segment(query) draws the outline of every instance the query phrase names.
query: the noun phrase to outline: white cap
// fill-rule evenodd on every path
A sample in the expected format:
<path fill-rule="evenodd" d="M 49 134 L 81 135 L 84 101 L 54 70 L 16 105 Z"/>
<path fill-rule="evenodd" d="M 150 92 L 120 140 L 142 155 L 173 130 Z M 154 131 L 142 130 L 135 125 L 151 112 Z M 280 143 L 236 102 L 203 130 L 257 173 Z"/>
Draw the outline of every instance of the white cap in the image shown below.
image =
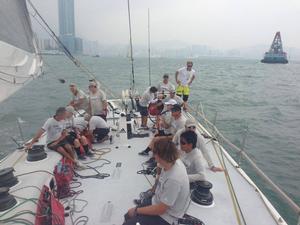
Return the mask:
<path fill-rule="evenodd" d="M 169 99 L 166 103 L 165 101 L 165 105 L 174 105 L 178 104 L 176 100 L 172 99 Z"/>
<path fill-rule="evenodd" d="M 185 123 L 186 128 L 187 127 L 194 126 L 196 127 L 197 125 L 196 121 L 193 119 L 187 119 Z"/>
<path fill-rule="evenodd" d="M 73 114 L 75 113 L 75 110 L 73 106 L 68 106 L 64 108 L 66 109 L 66 111 Z"/>

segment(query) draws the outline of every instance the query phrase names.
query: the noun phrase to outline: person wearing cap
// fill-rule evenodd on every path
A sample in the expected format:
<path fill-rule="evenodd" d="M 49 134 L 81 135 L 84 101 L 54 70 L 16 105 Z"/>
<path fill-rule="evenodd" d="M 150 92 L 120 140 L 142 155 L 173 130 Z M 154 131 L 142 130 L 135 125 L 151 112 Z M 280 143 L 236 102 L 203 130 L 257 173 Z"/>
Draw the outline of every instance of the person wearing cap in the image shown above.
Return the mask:
<path fill-rule="evenodd" d="M 101 90 L 100 90 L 96 81 L 90 81 L 89 86 L 89 109 L 88 111 L 90 115 L 95 116 L 99 116 L 106 120 L 107 112 L 108 109 L 107 108 L 108 104 L 107 103 L 106 94 Z"/>
<path fill-rule="evenodd" d="M 176 95 L 176 93 L 175 89 L 170 89 L 169 96 L 166 97 L 163 101 L 163 102 L 167 102 L 171 100 L 175 100 L 177 104 L 180 104 L 178 105 L 183 106 L 184 101 L 183 100 L 180 96 Z"/>
<path fill-rule="evenodd" d="M 168 129 L 169 127 L 170 131 L 170 135 L 166 136 L 158 136 L 153 138 L 150 143 L 145 150 L 142 151 L 137 154 L 145 156 L 149 155 L 149 153 L 153 148 L 155 142 L 161 139 L 173 140 L 173 136 L 174 136 L 178 129 L 184 128 L 185 120 L 186 120 L 182 114 L 180 105 L 176 104 L 172 107 L 171 111 L 171 115 L 172 115 L 171 119 L 170 124 L 164 124 L 164 128 Z M 153 158 L 148 161 L 150 163 L 154 161 Z"/>
<path fill-rule="evenodd" d="M 39 129 L 37 133 L 31 141 L 26 147 L 26 148 L 30 150 L 34 144 L 35 143 L 39 140 L 42 135 L 46 132 L 47 136 L 46 143 L 48 148 L 59 153 L 69 160 L 74 163 L 77 163 L 76 159 L 75 161 L 74 153 L 71 146 L 67 141 L 66 138 L 68 133 L 67 132 L 64 128 L 64 120 L 66 117 L 66 111 L 65 107 L 59 107 L 56 111 L 55 115 L 47 120 L 42 127 L 42 128 Z"/>
<path fill-rule="evenodd" d="M 155 136 L 167 136 L 171 135 L 171 132 L 169 128 L 167 128 L 165 128 L 167 123 L 167 126 L 169 127 L 170 125 L 172 116 L 171 113 L 171 109 L 174 107 L 172 106 L 178 103 L 173 99 L 170 99 L 170 100 L 164 103 L 164 108 L 163 110 L 157 118 L 157 134 L 156 132 Z"/>
<path fill-rule="evenodd" d="M 169 93 L 170 91 L 175 89 L 175 86 L 171 83 L 169 81 L 169 73 L 168 75 L 167 73 L 163 75 L 163 81 L 160 83 L 159 83 L 157 87 L 159 94 L 162 94 L 164 97 L 164 95 Z"/>
<path fill-rule="evenodd" d="M 186 131 L 193 131 L 197 135 L 197 139 L 196 146 L 201 152 L 203 156 L 207 162 L 209 169 L 214 172 L 219 172 L 223 171 L 223 169 L 219 167 L 216 167 L 213 162 L 209 152 L 207 148 L 206 147 L 205 140 L 202 135 L 201 135 L 197 129 L 197 124 L 195 120 L 193 119 L 187 119 L 185 123 L 185 124 L 184 128 L 178 130 L 174 136 L 173 138 L 173 142 L 177 145 L 180 145 L 180 135 Z"/>
<path fill-rule="evenodd" d="M 87 114 L 84 117 L 87 122 L 88 120 L 88 125 L 89 133 L 92 142 L 98 142 L 100 143 L 108 139 L 108 134 L 110 130 L 108 125 L 105 120 L 101 117 L 97 116 L 91 116 Z"/>
<path fill-rule="evenodd" d="M 186 111 L 187 108 L 187 102 L 189 97 L 190 91 L 190 86 L 195 78 L 195 70 L 191 68 L 193 67 L 193 61 L 187 61 L 186 67 L 183 67 L 177 70 L 175 74 L 176 84 L 177 82 L 176 94 L 181 97 L 182 97 L 184 102 L 184 106 L 183 106 Z"/>
<path fill-rule="evenodd" d="M 147 128 L 148 112 L 148 107 L 149 103 L 156 99 L 157 88 L 154 86 L 150 86 L 152 87 L 146 88 L 148 89 L 144 92 L 139 101 L 138 108 L 139 111 L 141 115 L 141 127 L 143 128 Z"/>
<path fill-rule="evenodd" d="M 86 111 L 88 110 L 88 98 L 87 96 L 82 90 L 78 89 L 77 85 L 75 83 L 71 83 L 69 86 L 69 88 L 72 94 L 72 99 L 69 105 L 74 107 L 75 110 L 79 110 L 82 109 Z"/>
<path fill-rule="evenodd" d="M 75 109 L 71 106 L 67 106 L 66 109 L 66 117 L 64 121 L 65 125 L 65 130 L 67 130 L 68 134 L 66 138 L 69 144 L 73 146 L 78 158 L 79 159 L 83 160 L 86 159 L 84 155 L 90 156 L 94 156 L 93 155 L 89 149 L 89 147 L 87 139 L 84 135 L 81 135 L 80 131 L 75 127 L 74 116 Z M 81 146 L 83 147 L 84 153 L 81 153 Z"/>
<path fill-rule="evenodd" d="M 204 167 L 202 164 L 202 156 L 200 151 L 197 147 L 196 145 L 197 141 L 197 134 L 193 131 L 188 130 L 181 133 L 180 138 L 180 144 L 181 150 L 185 153 L 180 156 L 180 158 L 182 161 L 186 168 L 190 184 L 193 185 L 194 182 L 201 181 L 206 181 Z"/>

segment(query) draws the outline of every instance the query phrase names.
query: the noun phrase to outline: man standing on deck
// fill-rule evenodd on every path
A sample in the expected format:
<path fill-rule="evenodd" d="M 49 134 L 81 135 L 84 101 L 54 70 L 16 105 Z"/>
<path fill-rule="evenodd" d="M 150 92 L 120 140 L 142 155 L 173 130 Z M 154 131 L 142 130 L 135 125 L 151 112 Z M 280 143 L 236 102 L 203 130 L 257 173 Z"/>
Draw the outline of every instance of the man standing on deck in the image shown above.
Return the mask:
<path fill-rule="evenodd" d="M 99 89 L 97 82 L 93 81 L 92 80 L 89 84 L 89 114 L 93 116 L 99 116 L 106 120 L 107 112 L 107 102 L 106 95 L 103 91 Z"/>
<path fill-rule="evenodd" d="M 73 107 L 74 107 L 75 110 L 79 110 L 82 109 L 86 111 L 88 110 L 88 101 L 87 96 L 82 90 L 78 89 L 77 85 L 75 83 L 71 83 L 69 86 L 70 90 L 72 94 L 72 101 L 68 104 Z"/>
<path fill-rule="evenodd" d="M 176 89 L 176 94 L 181 97 L 182 97 L 184 102 L 183 107 L 184 110 L 188 109 L 187 108 L 187 102 L 189 97 L 190 91 L 190 86 L 195 78 L 195 70 L 191 68 L 193 67 L 193 61 L 187 61 L 187 63 L 186 67 L 181 68 L 177 70 L 175 76 L 176 82 L 178 85 Z"/>

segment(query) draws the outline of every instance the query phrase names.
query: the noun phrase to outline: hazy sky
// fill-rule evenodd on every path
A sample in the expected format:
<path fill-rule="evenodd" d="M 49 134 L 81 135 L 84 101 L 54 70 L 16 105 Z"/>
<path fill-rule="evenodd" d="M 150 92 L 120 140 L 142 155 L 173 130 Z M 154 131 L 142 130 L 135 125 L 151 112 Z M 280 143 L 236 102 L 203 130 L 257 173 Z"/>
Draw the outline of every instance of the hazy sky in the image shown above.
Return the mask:
<path fill-rule="evenodd" d="M 263 44 L 270 44 L 276 31 L 281 31 L 282 38 L 285 46 L 300 48 L 300 28 L 299 24 L 300 18 L 300 0 L 131 0 L 131 13 L 133 40 L 134 44 L 147 44 L 147 11 L 150 7 L 151 43 L 170 40 L 177 40 L 192 44 L 201 44 L 222 49 L 246 47 Z M 76 35 L 89 40 L 97 40 L 103 44 L 128 44 L 128 25 L 127 0 L 75 0 L 75 13 Z M 49 23 L 57 31 L 58 29 L 57 0 L 32 0 L 40 12 Z"/>

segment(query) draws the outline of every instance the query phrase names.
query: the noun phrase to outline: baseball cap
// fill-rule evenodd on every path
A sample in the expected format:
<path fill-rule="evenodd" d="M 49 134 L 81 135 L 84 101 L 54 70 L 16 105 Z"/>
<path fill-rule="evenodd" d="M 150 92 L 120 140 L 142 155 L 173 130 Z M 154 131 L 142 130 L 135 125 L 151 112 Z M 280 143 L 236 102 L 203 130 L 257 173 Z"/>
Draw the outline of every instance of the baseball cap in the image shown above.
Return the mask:
<path fill-rule="evenodd" d="M 196 128 L 197 125 L 195 120 L 193 119 L 187 119 L 185 123 L 185 126 L 188 127 L 195 126 Z"/>
<path fill-rule="evenodd" d="M 178 104 L 176 100 L 172 99 L 169 99 L 168 101 L 163 104 L 168 105 L 173 105 L 173 106 L 177 104 Z"/>
<path fill-rule="evenodd" d="M 74 114 L 75 112 L 75 110 L 73 106 L 68 106 L 64 109 L 68 112 Z"/>
<path fill-rule="evenodd" d="M 174 107 L 170 110 L 173 112 L 181 111 L 181 106 L 179 104 L 176 104 L 172 106 Z"/>

